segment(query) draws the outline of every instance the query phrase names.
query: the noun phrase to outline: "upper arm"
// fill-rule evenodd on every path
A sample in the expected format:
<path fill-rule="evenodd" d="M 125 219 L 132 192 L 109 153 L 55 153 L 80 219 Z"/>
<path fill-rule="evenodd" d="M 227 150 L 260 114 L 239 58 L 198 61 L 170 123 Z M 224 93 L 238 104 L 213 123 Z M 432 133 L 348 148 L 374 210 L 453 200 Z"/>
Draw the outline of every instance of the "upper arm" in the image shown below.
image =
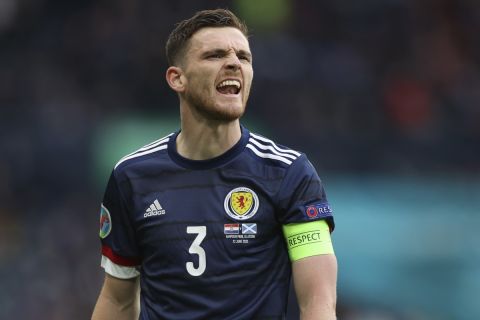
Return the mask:
<path fill-rule="evenodd" d="M 323 319 L 335 319 L 336 295 L 337 271 L 337 261 L 334 254 L 322 254 L 308 257 L 292 262 L 292 274 L 297 298 L 302 315 L 302 319 L 309 319 L 310 316 L 313 319 L 318 319 L 319 314 L 324 315 Z"/>
<path fill-rule="evenodd" d="M 139 292 L 139 277 L 128 279 L 120 279 L 112 276 L 105 272 L 105 278 L 101 294 L 115 302 L 119 304 L 127 304 L 135 300 Z"/>
<path fill-rule="evenodd" d="M 301 313 L 301 319 L 330 320 L 335 318 L 337 270 L 337 262 L 333 249 L 330 233 L 335 228 L 332 210 L 328 202 L 323 184 L 313 166 L 303 154 L 290 167 L 283 181 L 277 196 L 280 216 L 279 220 L 282 224 L 288 250 L 292 265 L 292 272 L 295 290 Z"/>
<path fill-rule="evenodd" d="M 112 172 L 107 187 L 101 207 L 100 222 L 101 227 L 99 233 L 102 244 L 102 260 L 101 265 L 105 270 L 105 279 L 93 313 L 92 319 L 99 319 L 103 320 L 112 319 L 118 320 L 138 318 L 139 306 L 139 280 L 137 267 L 140 263 L 140 261 L 135 239 L 135 231 L 131 224 L 130 213 L 121 191 L 114 172 Z"/>
<path fill-rule="evenodd" d="M 128 279 L 122 279 L 116 278 L 106 273 L 104 283 L 92 316 L 92 320 L 104 320 L 108 319 L 123 320 L 138 318 L 140 308 L 139 303 L 139 277 Z"/>

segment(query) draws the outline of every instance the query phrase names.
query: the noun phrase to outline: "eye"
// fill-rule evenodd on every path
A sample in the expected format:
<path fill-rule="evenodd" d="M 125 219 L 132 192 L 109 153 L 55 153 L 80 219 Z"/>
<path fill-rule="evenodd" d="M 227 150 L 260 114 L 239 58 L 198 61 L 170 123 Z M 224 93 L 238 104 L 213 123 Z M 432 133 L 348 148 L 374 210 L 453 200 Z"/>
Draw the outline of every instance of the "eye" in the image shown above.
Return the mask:
<path fill-rule="evenodd" d="M 238 57 L 239 59 L 244 61 L 246 62 L 250 62 L 250 58 L 251 59 L 249 56 L 245 55 L 239 55 Z"/>
<path fill-rule="evenodd" d="M 219 59 L 223 57 L 223 55 L 219 53 L 213 53 L 215 54 L 211 54 L 207 56 L 207 59 Z"/>

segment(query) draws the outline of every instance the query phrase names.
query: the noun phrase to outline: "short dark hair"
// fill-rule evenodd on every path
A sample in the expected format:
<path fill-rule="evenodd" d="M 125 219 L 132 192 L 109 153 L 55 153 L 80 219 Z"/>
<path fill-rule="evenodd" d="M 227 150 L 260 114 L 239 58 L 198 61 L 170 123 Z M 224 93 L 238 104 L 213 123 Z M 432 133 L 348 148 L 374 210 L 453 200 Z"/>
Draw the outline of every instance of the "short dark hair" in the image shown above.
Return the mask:
<path fill-rule="evenodd" d="M 192 37 L 194 33 L 203 28 L 208 27 L 233 27 L 238 29 L 248 38 L 248 30 L 246 24 L 242 21 L 233 13 L 229 10 L 225 9 L 216 9 L 212 10 L 205 10 L 197 12 L 193 17 L 179 22 L 169 36 L 166 45 L 166 55 L 168 63 L 171 67 L 179 62 L 179 58 L 183 55 L 188 43 L 188 40 Z"/>

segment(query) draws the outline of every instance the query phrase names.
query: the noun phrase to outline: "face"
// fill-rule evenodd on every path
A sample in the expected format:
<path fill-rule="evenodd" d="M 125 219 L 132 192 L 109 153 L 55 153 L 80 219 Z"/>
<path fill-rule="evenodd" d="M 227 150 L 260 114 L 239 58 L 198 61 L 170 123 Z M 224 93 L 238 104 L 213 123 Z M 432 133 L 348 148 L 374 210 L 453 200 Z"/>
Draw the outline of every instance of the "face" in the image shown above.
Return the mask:
<path fill-rule="evenodd" d="M 231 27 L 211 28 L 202 28 L 191 37 L 182 65 L 184 85 L 184 91 L 181 95 L 186 103 L 206 119 L 229 122 L 240 118 L 245 110 L 253 77 L 252 58 L 247 38 L 238 29 Z"/>

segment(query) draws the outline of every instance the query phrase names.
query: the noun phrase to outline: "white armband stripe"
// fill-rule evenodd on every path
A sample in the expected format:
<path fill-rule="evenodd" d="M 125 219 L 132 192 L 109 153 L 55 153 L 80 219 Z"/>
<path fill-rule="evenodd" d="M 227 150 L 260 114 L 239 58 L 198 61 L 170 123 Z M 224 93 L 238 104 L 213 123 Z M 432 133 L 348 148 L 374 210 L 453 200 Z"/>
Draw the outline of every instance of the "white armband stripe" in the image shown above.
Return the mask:
<path fill-rule="evenodd" d="M 105 272 L 114 277 L 122 279 L 129 279 L 134 278 L 140 275 L 139 271 L 134 267 L 130 267 L 118 265 L 113 262 L 107 257 L 103 255 L 102 254 L 101 263 L 101 267 L 104 268 Z"/>

